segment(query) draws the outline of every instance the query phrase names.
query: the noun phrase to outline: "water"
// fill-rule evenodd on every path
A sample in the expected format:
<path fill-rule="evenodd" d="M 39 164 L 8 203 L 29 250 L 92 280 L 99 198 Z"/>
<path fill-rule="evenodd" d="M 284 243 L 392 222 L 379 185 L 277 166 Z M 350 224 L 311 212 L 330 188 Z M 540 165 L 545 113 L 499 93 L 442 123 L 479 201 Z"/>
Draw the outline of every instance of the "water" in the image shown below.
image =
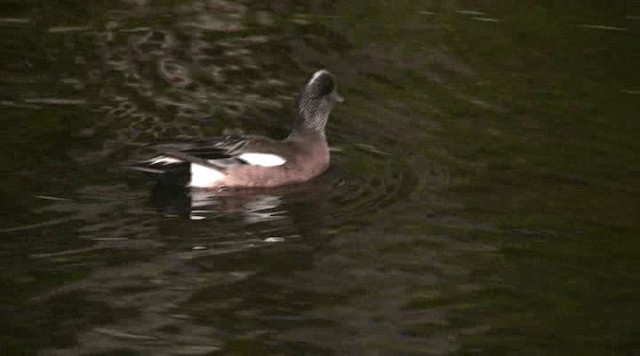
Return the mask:
<path fill-rule="evenodd" d="M 0 12 L 0 123 L 0 156 L 4 213 L 0 217 L 2 353 L 269 354 L 633 353 L 638 351 L 639 155 L 640 71 L 640 5 L 637 1 L 567 3 L 475 1 L 297 3 L 207 1 L 89 1 L 69 3 L 7 1 Z M 229 194 L 157 190 L 141 176 L 119 169 L 126 162 L 143 156 L 145 145 L 238 131 L 286 137 L 294 95 L 310 74 L 321 67 L 335 72 L 345 102 L 335 108 L 327 128 L 333 156 L 330 170 L 319 179 L 297 186 Z"/>

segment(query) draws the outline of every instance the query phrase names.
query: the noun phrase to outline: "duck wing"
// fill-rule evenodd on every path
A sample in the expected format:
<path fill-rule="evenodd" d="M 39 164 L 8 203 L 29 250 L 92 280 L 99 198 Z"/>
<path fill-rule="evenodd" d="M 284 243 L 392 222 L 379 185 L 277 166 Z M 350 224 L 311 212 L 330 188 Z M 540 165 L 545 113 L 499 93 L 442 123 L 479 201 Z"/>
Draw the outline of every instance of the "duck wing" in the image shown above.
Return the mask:
<path fill-rule="evenodd" d="M 128 167 L 134 170 L 145 172 L 153 178 L 163 182 L 187 183 L 195 171 L 222 175 L 233 166 L 246 165 L 268 167 L 276 166 L 284 164 L 283 151 L 281 142 L 258 136 L 244 136 L 234 135 L 187 143 L 155 145 L 154 149 L 158 154 L 152 158 L 134 164 Z"/>

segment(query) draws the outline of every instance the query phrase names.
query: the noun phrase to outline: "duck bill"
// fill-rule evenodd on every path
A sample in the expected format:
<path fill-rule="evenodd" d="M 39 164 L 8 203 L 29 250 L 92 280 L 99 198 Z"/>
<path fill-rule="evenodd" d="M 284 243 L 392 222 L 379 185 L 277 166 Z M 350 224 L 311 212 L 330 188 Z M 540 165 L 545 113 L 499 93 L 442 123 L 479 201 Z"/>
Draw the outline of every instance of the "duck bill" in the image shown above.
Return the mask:
<path fill-rule="evenodd" d="M 331 97 L 335 102 L 342 103 L 344 100 L 344 98 L 336 92 L 333 92 L 331 95 Z"/>

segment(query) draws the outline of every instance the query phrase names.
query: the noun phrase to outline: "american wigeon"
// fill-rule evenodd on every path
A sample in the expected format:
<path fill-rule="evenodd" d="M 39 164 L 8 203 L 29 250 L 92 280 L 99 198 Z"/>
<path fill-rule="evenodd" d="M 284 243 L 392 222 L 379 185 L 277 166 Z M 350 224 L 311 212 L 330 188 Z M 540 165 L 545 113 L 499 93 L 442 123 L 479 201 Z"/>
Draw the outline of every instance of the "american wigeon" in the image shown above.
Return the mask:
<path fill-rule="evenodd" d="M 325 69 L 315 72 L 302 89 L 296 103 L 292 130 L 289 136 L 281 141 L 259 136 L 247 135 L 235 135 L 210 139 L 192 143 L 171 144 L 158 146 L 159 155 L 148 160 L 135 164 L 130 168 L 145 172 L 161 182 L 184 185 L 201 188 L 248 187 L 271 187 L 306 181 L 323 173 L 329 167 L 330 157 L 325 132 L 325 127 L 334 104 L 343 100 L 337 92 L 336 78 Z"/>

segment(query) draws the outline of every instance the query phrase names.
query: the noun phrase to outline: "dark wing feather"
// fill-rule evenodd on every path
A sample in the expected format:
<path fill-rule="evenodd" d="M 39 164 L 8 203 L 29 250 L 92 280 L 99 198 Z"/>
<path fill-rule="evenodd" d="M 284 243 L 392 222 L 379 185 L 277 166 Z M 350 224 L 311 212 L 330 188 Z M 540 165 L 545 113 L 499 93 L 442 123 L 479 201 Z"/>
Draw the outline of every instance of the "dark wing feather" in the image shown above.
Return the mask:
<path fill-rule="evenodd" d="M 128 166 L 129 168 L 147 173 L 153 178 L 160 181 L 167 181 L 188 182 L 190 175 L 190 164 L 192 163 L 222 171 L 236 165 L 249 164 L 237 157 L 243 153 L 250 152 L 261 152 L 277 154 L 282 154 L 281 149 L 274 149 L 272 140 L 256 136 L 242 136 L 234 135 L 186 143 L 162 144 L 153 147 L 157 157 Z M 180 162 L 170 162 L 166 160 L 158 160 L 159 156 L 177 159 Z"/>
<path fill-rule="evenodd" d="M 239 136 L 229 136 L 200 141 L 181 143 L 162 144 L 151 147 L 156 154 L 153 158 L 131 164 L 126 167 L 129 169 L 144 172 L 153 179 L 161 183 L 184 185 L 190 180 L 190 164 L 194 163 L 219 170 L 223 170 L 232 165 L 245 164 L 245 162 L 234 157 L 232 152 L 237 150 L 246 143 L 246 140 Z M 157 158 L 163 156 L 180 160 L 180 162 L 155 161 Z"/>
<path fill-rule="evenodd" d="M 222 137 L 211 140 L 202 141 L 191 143 L 186 146 L 177 147 L 174 145 L 159 147 L 158 152 L 165 155 L 188 161 L 206 166 L 212 166 L 216 168 L 225 168 L 235 164 L 245 164 L 247 163 L 237 157 L 244 153 L 251 152 L 270 153 L 278 155 L 283 155 L 282 148 L 280 145 L 274 145 L 274 142 L 279 142 L 264 137 L 247 135 L 243 136 L 239 136 L 235 135 Z"/>

